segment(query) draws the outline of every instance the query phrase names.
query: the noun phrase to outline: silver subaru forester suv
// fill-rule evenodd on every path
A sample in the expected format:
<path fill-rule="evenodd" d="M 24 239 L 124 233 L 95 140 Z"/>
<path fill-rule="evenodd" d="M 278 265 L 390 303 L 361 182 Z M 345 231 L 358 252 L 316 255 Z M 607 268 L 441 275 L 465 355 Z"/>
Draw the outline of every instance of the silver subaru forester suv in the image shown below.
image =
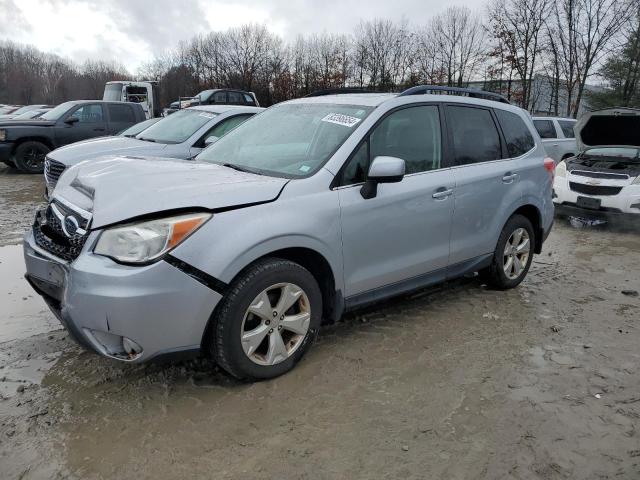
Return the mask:
<path fill-rule="evenodd" d="M 39 212 L 23 243 L 28 280 L 78 342 L 101 355 L 128 362 L 138 362 L 169 355 L 204 352 L 232 375 L 247 380 L 271 378 L 290 370 L 310 347 L 322 322 L 338 319 L 347 310 L 477 271 L 489 285 L 499 289 L 513 288 L 522 281 L 551 228 L 553 219 L 552 188 L 554 161 L 547 159 L 527 113 L 486 92 L 417 86 L 400 94 L 339 94 L 314 96 L 278 104 L 255 116 L 204 151 L 192 162 L 150 158 L 108 157 L 76 165 L 63 174 L 46 208 Z"/>

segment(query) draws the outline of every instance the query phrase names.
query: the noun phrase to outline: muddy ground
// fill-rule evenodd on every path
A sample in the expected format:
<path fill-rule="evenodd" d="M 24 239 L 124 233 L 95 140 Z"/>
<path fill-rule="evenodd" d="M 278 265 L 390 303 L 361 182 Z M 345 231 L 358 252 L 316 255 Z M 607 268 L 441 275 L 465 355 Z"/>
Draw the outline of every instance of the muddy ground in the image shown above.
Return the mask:
<path fill-rule="evenodd" d="M 206 361 L 143 366 L 122 365 L 83 351 L 71 342 L 39 299 L 21 279 L 19 233 L 30 225 L 33 206 L 41 200 L 41 178 L 11 174 L 0 166 L 0 409 L 0 475 L 2 479 L 100 478 L 317 479 L 529 479 L 640 479 L 640 297 L 622 292 L 640 290 L 640 231 L 607 227 L 577 229 L 559 219 L 542 254 L 536 257 L 530 274 L 519 288 L 506 292 L 489 291 L 472 278 L 377 305 L 323 329 L 317 344 L 293 372 L 273 381 L 243 385 L 226 376 Z"/>

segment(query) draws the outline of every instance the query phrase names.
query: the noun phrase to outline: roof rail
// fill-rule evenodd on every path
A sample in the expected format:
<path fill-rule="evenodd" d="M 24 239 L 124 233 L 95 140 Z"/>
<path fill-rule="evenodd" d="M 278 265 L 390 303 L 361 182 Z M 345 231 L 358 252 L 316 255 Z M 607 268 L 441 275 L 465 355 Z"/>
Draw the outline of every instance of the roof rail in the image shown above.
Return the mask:
<path fill-rule="evenodd" d="M 359 88 L 355 87 L 353 88 L 336 88 L 326 89 L 315 91 L 304 96 L 306 97 L 314 97 L 330 95 L 343 94 L 371 93 L 385 93 L 379 91 L 369 90 L 365 88 Z"/>
<path fill-rule="evenodd" d="M 431 93 L 438 94 L 445 94 L 469 97 L 495 101 L 508 104 L 511 104 L 506 98 L 499 94 L 482 90 L 478 90 L 469 88 L 465 88 L 444 86 L 420 85 L 405 90 L 399 94 L 399 96 L 418 95 Z"/>

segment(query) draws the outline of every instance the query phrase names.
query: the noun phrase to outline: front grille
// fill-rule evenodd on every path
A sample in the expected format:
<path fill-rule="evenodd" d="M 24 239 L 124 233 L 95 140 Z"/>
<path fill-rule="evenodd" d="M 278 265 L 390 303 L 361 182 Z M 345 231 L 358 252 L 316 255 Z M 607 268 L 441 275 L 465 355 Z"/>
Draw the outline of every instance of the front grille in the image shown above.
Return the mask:
<path fill-rule="evenodd" d="M 616 180 L 628 180 L 629 176 L 625 174 L 608 173 L 579 170 L 572 170 L 571 174 L 578 176 L 593 178 L 607 179 Z"/>
<path fill-rule="evenodd" d="M 590 195 L 610 196 L 617 195 L 621 191 L 623 187 L 613 186 L 589 185 L 574 182 L 570 182 L 569 184 L 572 191 L 579 193 Z"/>
<path fill-rule="evenodd" d="M 53 188 L 56 184 L 60 176 L 64 171 L 66 167 L 65 165 L 48 157 L 45 158 L 44 172 L 46 181 L 49 186 Z"/>
<path fill-rule="evenodd" d="M 45 209 L 38 211 L 33 227 L 33 231 L 36 244 L 41 248 L 62 259 L 68 261 L 73 261 L 79 256 L 86 240 L 86 235 L 76 234 L 69 236 L 65 233 L 62 224 L 64 218 L 70 215 L 74 216 L 80 228 L 84 230 L 88 229 L 88 221 L 61 204 L 54 201 L 50 204 Z M 54 208 L 58 210 L 62 219 L 54 212 Z"/>

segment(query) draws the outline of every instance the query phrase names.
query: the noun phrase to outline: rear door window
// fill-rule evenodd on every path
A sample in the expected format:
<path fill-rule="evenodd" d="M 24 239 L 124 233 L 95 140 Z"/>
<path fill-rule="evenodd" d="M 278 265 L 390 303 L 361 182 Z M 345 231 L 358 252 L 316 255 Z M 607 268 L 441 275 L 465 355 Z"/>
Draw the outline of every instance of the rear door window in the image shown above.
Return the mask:
<path fill-rule="evenodd" d="M 237 105 L 241 105 L 244 103 L 241 94 L 237 92 L 228 92 L 228 100 L 230 104 Z"/>
<path fill-rule="evenodd" d="M 227 102 L 227 92 L 216 92 L 213 97 L 213 103 L 224 104 L 228 103 Z"/>
<path fill-rule="evenodd" d="M 574 127 L 576 123 L 575 121 L 565 120 L 558 120 L 558 123 L 562 131 L 565 138 L 575 138 L 574 129 Z"/>
<path fill-rule="evenodd" d="M 529 129 L 520 116 L 514 113 L 499 109 L 494 109 L 505 138 L 507 149 L 508 157 L 512 158 L 520 156 L 532 149 L 536 145 Z"/>
<path fill-rule="evenodd" d="M 135 116 L 133 111 L 131 107 L 127 105 L 109 104 L 108 103 L 107 107 L 109 114 L 110 121 L 114 123 L 126 123 L 131 124 L 135 123 Z"/>
<path fill-rule="evenodd" d="M 557 138 L 557 134 L 554 126 L 552 120 L 534 120 L 533 123 L 541 138 L 548 139 Z"/>
<path fill-rule="evenodd" d="M 447 120 L 450 131 L 453 150 L 453 165 L 463 165 L 495 160 L 502 158 L 502 152 L 500 138 L 497 128 L 490 110 L 483 108 L 449 105 L 447 109 Z"/>

